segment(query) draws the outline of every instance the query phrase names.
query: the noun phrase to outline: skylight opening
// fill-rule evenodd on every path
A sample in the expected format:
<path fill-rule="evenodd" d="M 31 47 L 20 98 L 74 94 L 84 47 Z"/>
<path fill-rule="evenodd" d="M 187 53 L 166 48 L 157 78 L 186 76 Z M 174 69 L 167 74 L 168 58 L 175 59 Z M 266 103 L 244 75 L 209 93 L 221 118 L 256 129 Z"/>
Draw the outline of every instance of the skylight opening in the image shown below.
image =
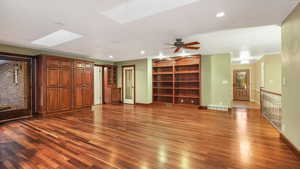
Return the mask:
<path fill-rule="evenodd" d="M 200 1 L 198 0 L 131 0 L 107 11 L 102 12 L 102 14 L 112 19 L 113 20 L 122 24 L 132 22 L 146 17 L 151 16 L 170 10 L 194 3 Z"/>
<path fill-rule="evenodd" d="M 61 44 L 75 40 L 80 38 L 83 37 L 82 35 L 71 32 L 64 30 L 60 30 L 58 31 L 57 31 L 39 39 L 32 41 L 32 44 L 43 46 L 50 47 L 56 46 Z"/>

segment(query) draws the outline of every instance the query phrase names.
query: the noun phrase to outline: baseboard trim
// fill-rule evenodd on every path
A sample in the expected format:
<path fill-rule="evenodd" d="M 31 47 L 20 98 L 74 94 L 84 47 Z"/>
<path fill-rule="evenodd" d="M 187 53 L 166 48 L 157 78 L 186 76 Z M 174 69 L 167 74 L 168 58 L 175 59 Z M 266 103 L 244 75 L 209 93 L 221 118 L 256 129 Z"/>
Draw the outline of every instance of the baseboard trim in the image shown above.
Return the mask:
<path fill-rule="evenodd" d="M 283 142 L 287 144 L 288 146 L 299 159 L 300 159 L 300 150 L 298 150 L 296 146 L 287 138 L 284 134 L 280 133 L 280 138 Z"/>
<path fill-rule="evenodd" d="M 207 110 L 209 108 L 206 106 L 199 106 L 198 109 L 203 110 Z"/>

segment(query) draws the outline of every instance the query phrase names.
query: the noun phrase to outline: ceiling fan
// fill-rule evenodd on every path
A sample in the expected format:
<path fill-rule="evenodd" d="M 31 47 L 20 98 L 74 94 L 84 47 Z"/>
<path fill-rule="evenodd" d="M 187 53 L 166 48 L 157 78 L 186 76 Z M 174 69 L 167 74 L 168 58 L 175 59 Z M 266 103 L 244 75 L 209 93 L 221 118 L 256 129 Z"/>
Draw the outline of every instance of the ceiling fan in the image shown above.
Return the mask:
<path fill-rule="evenodd" d="M 197 46 L 193 46 L 196 45 L 200 44 L 201 43 L 197 41 L 188 43 L 184 43 L 182 39 L 180 38 L 179 38 L 172 44 L 168 44 L 171 45 L 171 48 L 176 48 L 174 52 L 174 53 L 178 53 L 176 52 L 180 51 L 181 48 L 186 49 L 197 50 L 201 48 Z"/>

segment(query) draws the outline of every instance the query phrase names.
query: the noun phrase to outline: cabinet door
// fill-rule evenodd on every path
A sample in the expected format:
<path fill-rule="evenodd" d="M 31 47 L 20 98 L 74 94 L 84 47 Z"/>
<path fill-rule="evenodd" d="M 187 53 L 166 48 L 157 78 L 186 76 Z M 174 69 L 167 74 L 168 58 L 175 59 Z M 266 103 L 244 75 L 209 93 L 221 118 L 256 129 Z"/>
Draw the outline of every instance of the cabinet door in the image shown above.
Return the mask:
<path fill-rule="evenodd" d="M 83 107 L 84 103 L 83 102 L 84 98 L 83 97 L 83 90 L 81 86 L 76 86 L 75 89 L 75 108 L 79 108 Z"/>
<path fill-rule="evenodd" d="M 83 105 L 86 106 L 91 106 L 92 104 L 92 100 L 93 102 L 92 97 L 92 92 L 91 88 L 87 87 L 84 87 L 82 91 L 83 91 L 83 98 L 84 96 Z"/>
<path fill-rule="evenodd" d="M 67 88 L 59 88 L 59 109 L 62 110 L 70 110 L 71 108 L 71 89 Z"/>
<path fill-rule="evenodd" d="M 92 73 L 90 69 L 86 69 L 84 72 L 83 81 L 83 85 L 85 86 L 89 86 L 89 88 L 92 84 Z"/>
<path fill-rule="evenodd" d="M 58 87 L 59 85 L 59 72 L 60 72 L 58 68 L 48 68 L 47 71 L 47 87 Z"/>
<path fill-rule="evenodd" d="M 80 68 L 76 68 L 75 70 L 75 74 L 74 79 L 76 87 L 77 86 L 81 86 L 83 83 L 84 69 Z"/>
<path fill-rule="evenodd" d="M 72 84 L 72 69 L 63 69 L 63 67 L 60 71 L 59 80 L 59 87 L 67 88 L 71 88 Z"/>
<path fill-rule="evenodd" d="M 50 112 L 54 112 L 58 110 L 59 110 L 59 92 L 58 88 L 47 88 L 47 111 Z"/>

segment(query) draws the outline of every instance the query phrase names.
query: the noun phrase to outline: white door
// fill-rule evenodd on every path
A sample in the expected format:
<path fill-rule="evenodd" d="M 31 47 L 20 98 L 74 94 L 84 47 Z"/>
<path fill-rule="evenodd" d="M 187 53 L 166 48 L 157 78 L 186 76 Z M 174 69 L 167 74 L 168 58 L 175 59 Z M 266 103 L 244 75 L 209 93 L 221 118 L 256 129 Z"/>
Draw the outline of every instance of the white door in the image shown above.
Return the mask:
<path fill-rule="evenodd" d="M 128 104 L 134 104 L 135 92 L 135 85 L 134 87 L 135 81 L 135 77 L 134 67 L 124 67 L 123 70 L 123 103 Z"/>
<path fill-rule="evenodd" d="M 102 100 L 102 67 L 96 66 L 94 68 L 94 105 L 102 104 L 103 103 Z"/>

